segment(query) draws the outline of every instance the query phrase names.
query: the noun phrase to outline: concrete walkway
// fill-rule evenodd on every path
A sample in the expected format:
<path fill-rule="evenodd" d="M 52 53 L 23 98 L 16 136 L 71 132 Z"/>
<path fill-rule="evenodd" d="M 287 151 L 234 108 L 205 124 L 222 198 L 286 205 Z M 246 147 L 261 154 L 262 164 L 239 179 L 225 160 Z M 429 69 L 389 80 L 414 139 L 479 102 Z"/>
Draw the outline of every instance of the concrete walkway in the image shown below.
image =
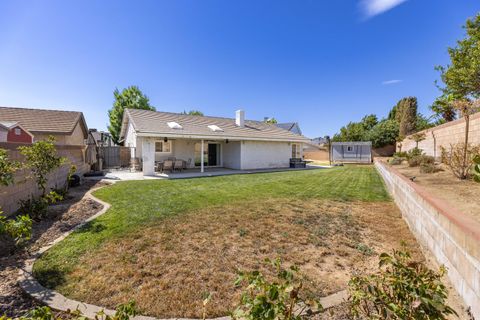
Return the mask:
<path fill-rule="evenodd" d="M 269 169 L 239 170 L 223 168 L 206 168 L 204 173 L 200 172 L 200 169 L 188 169 L 181 172 L 163 173 L 158 173 L 154 176 L 143 176 L 143 172 L 132 172 L 128 170 L 109 170 L 104 177 L 90 177 L 87 179 L 96 179 L 100 180 L 103 179 L 115 181 L 143 180 L 156 179 L 184 179 L 206 177 L 246 174 L 266 173 L 275 172 L 298 171 L 332 168 L 328 166 L 308 165 L 307 168 L 289 168 Z"/>

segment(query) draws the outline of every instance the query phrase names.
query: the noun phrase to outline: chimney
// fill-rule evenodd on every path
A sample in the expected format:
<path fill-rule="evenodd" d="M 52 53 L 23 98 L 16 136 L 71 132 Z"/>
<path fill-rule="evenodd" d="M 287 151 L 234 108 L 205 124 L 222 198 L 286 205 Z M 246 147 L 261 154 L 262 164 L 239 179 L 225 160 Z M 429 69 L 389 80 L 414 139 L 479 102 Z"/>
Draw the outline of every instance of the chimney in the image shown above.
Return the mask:
<path fill-rule="evenodd" d="M 235 121 L 236 125 L 240 127 L 244 127 L 245 116 L 245 112 L 242 110 L 237 110 L 236 112 L 236 116 Z"/>

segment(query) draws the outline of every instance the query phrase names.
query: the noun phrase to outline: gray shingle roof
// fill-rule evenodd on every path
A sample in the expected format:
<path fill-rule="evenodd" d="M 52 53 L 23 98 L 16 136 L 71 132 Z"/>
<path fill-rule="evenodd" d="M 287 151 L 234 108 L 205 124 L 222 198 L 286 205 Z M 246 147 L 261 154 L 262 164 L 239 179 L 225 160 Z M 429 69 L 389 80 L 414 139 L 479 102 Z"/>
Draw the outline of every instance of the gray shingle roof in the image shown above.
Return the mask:
<path fill-rule="evenodd" d="M 174 113 L 132 109 L 126 109 L 122 129 L 121 137 L 124 137 L 128 120 L 130 120 L 136 132 L 142 134 L 147 134 L 175 136 L 197 136 L 217 138 L 236 138 L 246 140 L 267 140 L 290 141 L 297 141 L 299 142 L 308 141 L 308 139 L 280 128 L 272 124 L 268 124 L 260 121 L 245 120 L 245 127 L 240 127 L 235 124 L 235 119 L 231 118 L 227 118 L 204 116 L 187 115 Z M 167 122 L 176 122 L 182 126 L 182 129 L 173 129 L 168 126 Z M 207 125 L 216 125 L 224 131 L 212 131 Z"/>
<path fill-rule="evenodd" d="M 25 129 L 33 133 L 71 134 L 79 121 L 83 122 L 85 131 L 87 129 L 82 112 L 70 111 L 50 110 L 9 107 L 0 107 L 0 121 L 6 121 L 17 122 Z"/>

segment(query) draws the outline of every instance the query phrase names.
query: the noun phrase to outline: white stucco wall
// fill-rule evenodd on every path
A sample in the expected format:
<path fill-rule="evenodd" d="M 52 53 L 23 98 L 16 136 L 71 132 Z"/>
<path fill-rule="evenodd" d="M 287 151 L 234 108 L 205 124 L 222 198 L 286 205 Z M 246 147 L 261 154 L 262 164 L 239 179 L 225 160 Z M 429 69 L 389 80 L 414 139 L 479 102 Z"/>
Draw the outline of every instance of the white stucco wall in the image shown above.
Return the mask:
<path fill-rule="evenodd" d="M 223 152 L 223 166 L 227 168 L 236 169 L 241 169 L 241 147 L 242 145 L 240 141 L 230 141 L 227 145 L 227 143 L 222 144 Z"/>
<path fill-rule="evenodd" d="M 171 152 L 167 153 L 155 153 L 155 161 L 161 161 L 165 160 L 169 157 L 176 157 L 177 159 L 181 159 L 187 161 L 187 163 L 190 158 L 190 167 L 194 167 L 194 151 L 195 153 L 194 146 L 197 141 L 193 140 L 187 140 L 178 139 L 174 140 L 170 140 L 172 144 L 171 147 Z M 163 141 L 163 139 L 159 139 L 156 141 Z"/>
<path fill-rule="evenodd" d="M 243 141 L 241 148 L 241 169 L 250 169 L 273 168 L 289 167 L 290 159 L 292 155 L 292 148 L 290 143 L 286 142 L 274 142 L 252 141 Z M 300 151 L 302 147 L 300 143 Z"/>

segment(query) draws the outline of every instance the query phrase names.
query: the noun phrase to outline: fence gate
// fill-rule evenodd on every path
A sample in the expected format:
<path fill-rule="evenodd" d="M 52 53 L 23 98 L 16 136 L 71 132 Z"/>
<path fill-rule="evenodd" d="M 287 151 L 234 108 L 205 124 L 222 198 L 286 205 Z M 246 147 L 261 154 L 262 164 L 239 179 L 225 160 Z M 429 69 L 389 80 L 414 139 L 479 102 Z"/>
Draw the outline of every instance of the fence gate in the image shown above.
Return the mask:
<path fill-rule="evenodd" d="M 131 151 L 129 147 L 115 146 L 108 146 L 106 147 L 100 147 L 100 155 L 103 159 L 103 168 L 128 167 L 130 166 Z"/>

